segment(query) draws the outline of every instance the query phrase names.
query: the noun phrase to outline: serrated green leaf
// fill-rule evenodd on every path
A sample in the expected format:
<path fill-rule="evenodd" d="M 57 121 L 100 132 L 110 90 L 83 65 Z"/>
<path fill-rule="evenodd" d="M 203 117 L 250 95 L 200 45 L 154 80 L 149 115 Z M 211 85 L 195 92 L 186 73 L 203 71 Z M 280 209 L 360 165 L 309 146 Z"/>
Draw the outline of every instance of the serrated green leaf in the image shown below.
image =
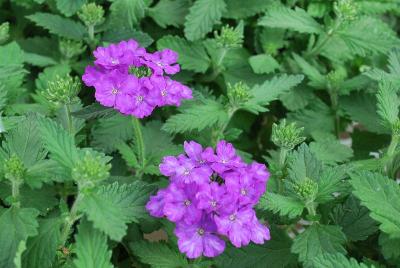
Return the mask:
<path fill-rule="evenodd" d="M 27 249 L 22 256 L 24 268 L 50 268 L 54 266 L 57 250 L 59 246 L 61 234 L 62 219 L 57 217 L 52 218 L 44 219 L 39 220 L 39 226 L 38 235 L 33 237 L 29 238 L 27 242 Z"/>
<path fill-rule="evenodd" d="M 188 12 L 190 4 L 188 0 L 161 0 L 153 7 L 149 9 L 149 15 L 153 18 L 155 22 L 163 28 L 165 28 L 168 26 L 173 26 L 178 27 L 184 23 L 184 19 Z"/>
<path fill-rule="evenodd" d="M 75 247 L 77 257 L 74 262 L 76 268 L 110 268 L 114 267 L 110 261 L 112 254 L 108 247 L 106 235 L 92 227 L 92 225 L 87 221 L 82 221 L 79 226 L 77 235 L 75 237 L 76 242 Z"/>
<path fill-rule="evenodd" d="M 87 32 L 86 28 L 80 23 L 74 21 L 70 19 L 64 18 L 58 15 L 53 15 L 55 14 L 37 12 L 35 14 L 27 16 L 28 19 L 32 21 L 37 25 L 46 29 L 51 33 L 63 37 L 76 40 L 80 40 L 84 38 Z"/>
<path fill-rule="evenodd" d="M 270 102 L 279 98 L 283 94 L 287 92 L 300 83 L 303 79 L 303 75 L 282 75 L 280 76 L 276 76 L 271 79 L 266 81 L 261 85 L 257 85 L 253 87 L 250 91 L 251 97 L 244 105 L 245 109 L 255 113 L 263 112 L 269 110 L 264 106 L 267 106 Z"/>
<path fill-rule="evenodd" d="M 315 137 L 316 141 L 310 143 L 310 149 L 315 155 L 318 159 L 326 164 L 330 164 L 332 165 L 336 163 L 342 163 L 348 161 L 353 155 L 353 151 L 350 147 L 340 143 L 340 141 L 336 139 L 333 135 L 328 135 L 324 133 L 323 135 L 319 135 L 319 137 Z"/>
<path fill-rule="evenodd" d="M 228 121 L 228 114 L 223 105 L 216 101 L 212 100 L 205 100 L 203 103 L 191 106 L 187 108 L 182 109 L 181 113 L 171 116 L 166 122 L 162 129 L 170 133 L 180 133 L 187 132 L 195 130 L 200 131 L 208 127 L 218 124 L 222 125 Z"/>
<path fill-rule="evenodd" d="M 347 259 L 345 255 L 338 253 L 334 253 L 332 254 L 323 254 L 319 256 L 317 256 L 313 259 L 307 262 L 305 265 L 306 268 L 322 268 L 320 267 L 329 268 L 334 268 L 338 267 L 343 268 L 373 268 L 376 266 L 370 266 L 363 263 L 359 263 L 353 258 Z"/>
<path fill-rule="evenodd" d="M 0 267 L 14 267 L 14 258 L 18 249 L 19 243 L 22 241 L 26 241 L 27 238 L 37 235 L 38 223 L 36 219 L 39 213 L 37 210 L 29 208 L 20 208 L 12 207 L 5 210 L 0 216 Z"/>
<path fill-rule="evenodd" d="M 64 15 L 68 17 L 74 15 L 86 2 L 86 0 L 56 0 L 56 5 L 58 10 Z"/>
<path fill-rule="evenodd" d="M 380 223 L 380 229 L 392 238 L 400 238 L 400 187 L 396 182 L 378 173 L 374 173 L 366 171 L 351 174 L 351 183 L 354 189 L 353 194 L 361 200 L 361 204 L 367 207 L 371 211 L 370 216 Z"/>
<path fill-rule="evenodd" d="M 326 80 L 325 76 L 322 75 L 317 68 L 313 66 L 304 59 L 298 55 L 293 53 L 293 57 L 297 64 L 301 69 L 302 71 L 307 77 L 310 81 L 308 84 L 312 87 L 319 89 L 323 89 L 326 88 L 327 81 Z"/>
<path fill-rule="evenodd" d="M 348 187 L 343 181 L 346 176 L 346 168 L 342 166 L 335 166 L 333 167 L 324 167 L 324 168 L 318 179 L 318 192 L 315 201 L 322 204 L 330 201 L 334 199 L 334 194 L 340 194 L 348 189 Z"/>
<path fill-rule="evenodd" d="M 367 239 L 367 237 L 377 231 L 378 228 L 376 222 L 370 218 L 368 209 L 361 206 L 359 202 L 353 195 L 349 196 L 344 204 L 340 204 L 335 207 L 332 213 L 332 217 L 335 223 L 341 227 L 347 238 L 351 241 L 360 241 Z"/>
<path fill-rule="evenodd" d="M 291 180 L 297 183 L 301 182 L 307 178 L 317 181 L 319 180 L 322 173 L 322 168 L 323 168 L 322 164 L 315 156 L 310 150 L 308 146 L 303 142 L 290 156 L 291 161 L 288 170 L 289 176 Z"/>
<path fill-rule="evenodd" d="M 42 140 L 46 148 L 51 154 L 51 158 L 57 162 L 66 169 L 71 170 L 74 166 L 79 160 L 78 152 L 75 144 L 73 136 L 64 129 L 58 124 L 51 119 L 43 118 L 39 118 L 38 121 L 39 130 L 41 134 Z"/>
<path fill-rule="evenodd" d="M 266 74 L 272 72 L 280 67 L 279 63 L 270 55 L 266 54 L 258 54 L 260 55 L 252 56 L 249 58 L 249 62 L 254 72 L 258 74 Z"/>
<path fill-rule="evenodd" d="M 226 9 L 226 5 L 224 0 L 197 0 L 189 10 L 189 13 L 186 17 L 184 30 L 185 36 L 188 40 L 192 41 L 197 40 L 202 38 L 209 32 L 213 29 L 214 24 L 216 24 L 221 18 Z"/>
<path fill-rule="evenodd" d="M 379 245 L 381 246 L 382 252 L 385 258 L 386 259 L 391 260 L 389 259 L 395 260 L 399 258 L 400 258 L 400 250 L 399 252 L 400 244 L 400 238 L 391 239 L 387 234 L 383 233 L 381 233 L 379 237 Z"/>
<path fill-rule="evenodd" d="M 120 241 L 126 233 L 128 223 L 135 222 L 147 215 L 144 207 L 148 200 L 149 195 L 152 190 L 152 187 L 140 181 L 136 181 L 131 184 L 120 185 L 116 182 L 106 186 L 102 186 L 98 191 L 85 195 L 79 207 L 79 209 L 85 213 L 90 221 L 93 222 L 94 227 L 104 232 L 112 239 L 116 241 Z"/>
<path fill-rule="evenodd" d="M 165 36 L 157 41 L 157 48 L 161 50 L 167 48 L 171 49 L 175 51 L 179 54 L 178 63 L 181 64 L 183 69 L 189 70 L 197 72 L 204 73 L 208 68 L 211 62 L 210 58 L 207 54 L 204 46 L 199 42 L 191 42 L 179 37 L 175 36 Z"/>
<path fill-rule="evenodd" d="M 260 209 L 266 209 L 271 211 L 275 213 L 279 213 L 280 216 L 287 216 L 290 218 L 296 218 L 302 214 L 304 207 L 304 203 L 299 200 L 295 198 L 289 196 L 285 196 L 277 194 L 271 192 L 267 192 L 261 197 L 259 202 L 257 206 Z"/>
<path fill-rule="evenodd" d="M 129 29 L 133 29 L 133 26 L 138 24 L 141 19 L 145 16 L 145 10 L 146 6 L 143 0 L 114 0 L 110 7 L 111 14 L 110 17 L 112 24 L 118 25 L 120 27 L 127 25 Z"/>
<path fill-rule="evenodd" d="M 25 61 L 30 64 L 33 65 L 41 67 L 45 67 L 51 65 L 56 65 L 57 63 L 53 58 L 41 55 L 40 54 L 30 53 L 25 52 Z"/>
<path fill-rule="evenodd" d="M 185 267 L 189 266 L 186 258 L 179 252 L 172 249 L 165 244 L 161 243 L 152 243 L 144 241 L 139 241 L 137 242 L 131 243 L 130 247 L 132 248 L 133 254 L 139 257 L 142 262 L 147 264 L 155 268 Z"/>
<path fill-rule="evenodd" d="M 276 28 L 288 29 L 300 32 L 301 33 L 319 33 L 323 32 L 322 26 L 317 22 L 304 10 L 300 8 L 291 9 L 283 6 L 276 6 L 267 10 L 266 15 L 259 20 L 258 25 Z"/>
<path fill-rule="evenodd" d="M 395 124 L 398 119 L 400 101 L 398 96 L 394 87 L 391 83 L 382 81 L 379 85 L 379 89 L 377 95 L 377 112 L 380 116 L 386 126 L 390 129 Z"/>
<path fill-rule="evenodd" d="M 270 5 L 272 1 L 264 0 L 250 0 L 246 1 L 246 4 L 244 5 L 242 0 L 226 0 L 227 10 L 223 15 L 225 18 L 242 19 L 247 18 L 262 12 L 267 9 Z"/>
<path fill-rule="evenodd" d="M 152 37 L 148 34 L 144 32 L 137 30 L 133 30 L 120 27 L 122 28 L 113 28 L 105 32 L 102 37 L 102 41 L 107 42 L 114 43 L 118 43 L 118 42 L 130 39 L 135 39 L 141 46 L 146 47 L 150 46 L 153 42 L 154 41 Z"/>
<path fill-rule="evenodd" d="M 314 224 L 307 228 L 304 232 L 300 234 L 294 239 L 292 247 L 292 252 L 299 254 L 299 260 L 303 262 L 308 260 L 312 260 L 323 254 L 330 253 L 341 253 L 345 254 L 346 250 L 344 249 L 343 245 L 346 241 L 346 237 L 338 226 Z"/>

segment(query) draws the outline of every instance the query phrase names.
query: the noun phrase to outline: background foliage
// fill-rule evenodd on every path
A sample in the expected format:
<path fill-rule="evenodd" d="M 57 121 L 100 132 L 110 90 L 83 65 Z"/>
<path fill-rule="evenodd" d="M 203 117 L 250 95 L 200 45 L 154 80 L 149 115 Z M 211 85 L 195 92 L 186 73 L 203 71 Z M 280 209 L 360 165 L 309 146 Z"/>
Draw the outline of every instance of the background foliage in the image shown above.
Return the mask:
<path fill-rule="evenodd" d="M 398 146 L 400 134 L 399 107 L 400 69 L 399 31 L 400 0 L 342 0 L 334 1 L 300 0 L 275 1 L 261 0 L 123 0 L 95 1 L 103 10 L 92 11 L 85 0 L 0 0 L 0 215 L 0 267 L 77 267 L 81 268 L 128 267 L 400 267 L 400 189 L 397 178 L 400 161 Z M 252 245 L 239 249 L 228 247 L 224 254 L 214 259 L 188 260 L 178 252 L 171 223 L 149 217 L 143 208 L 150 194 L 167 182 L 159 175 L 158 166 L 163 156 L 181 153 L 183 140 L 194 139 L 205 145 L 213 145 L 222 138 L 234 143 L 243 158 L 267 163 L 272 174 L 267 191 L 258 205 L 258 216 L 270 225 L 272 240 L 262 245 Z M 188 84 L 194 91 L 195 99 L 184 103 L 180 108 L 162 108 L 142 123 L 143 142 L 134 139 L 138 127 L 132 119 L 103 108 L 94 102 L 93 89 L 82 87 L 68 75 L 80 77 L 95 47 L 133 38 L 150 50 L 170 48 L 178 52 L 183 71 L 174 78 Z"/>

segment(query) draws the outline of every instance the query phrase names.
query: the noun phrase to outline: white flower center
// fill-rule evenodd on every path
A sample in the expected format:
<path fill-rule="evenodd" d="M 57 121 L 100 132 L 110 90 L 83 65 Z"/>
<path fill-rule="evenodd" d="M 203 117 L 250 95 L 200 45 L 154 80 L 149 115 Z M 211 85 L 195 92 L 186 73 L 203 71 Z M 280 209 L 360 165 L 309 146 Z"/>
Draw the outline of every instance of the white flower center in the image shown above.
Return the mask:
<path fill-rule="evenodd" d="M 119 64 L 119 60 L 112 58 L 111 61 L 112 64 L 114 65 Z"/>
<path fill-rule="evenodd" d="M 115 88 L 114 87 L 111 91 L 112 94 L 115 95 L 119 92 L 119 90 Z"/>
<path fill-rule="evenodd" d="M 164 90 L 161 90 L 161 94 L 164 98 L 167 94 L 167 93 L 166 89 L 162 89 Z"/>
<path fill-rule="evenodd" d="M 191 201 L 187 199 L 184 201 L 184 205 L 187 206 L 187 207 L 191 205 Z"/>
<path fill-rule="evenodd" d="M 137 102 L 141 103 L 142 102 L 143 102 L 144 97 L 142 96 L 137 96 L 136 98 Z"/>
<path fill-rule="evenodd" d="M 205 231 L 203 228 L 199 228 L 197 231 L 197 232 L 200 236 L 204 235 Z"/>
<path fill-rule="evenodd" d="M 186 168 L 185 169 L 183 173 L 183 174 L 187 176 L 188 175 L 190 174 L 190 170 Z"/>
<path fill-rule="evenodd" d="M 247 195 L 247 191 L 245 189 L 241 189 L 240 194 L 244 196 Z"/>
<path fill-rule="evenodd" d="M 229 163 L 228 162 L 228 160 L 224 159 L 223 158 L 220 162 L 223 164 Z"/>
<path fill-rule="evenodd" d="M 213 200 L 210 202 L 210 203 L 212 207 L 216 207 L 217 206 L 217 202 Z"/>
<path fill-rule="evenodd" d="M 235 221 L 236 219 L 236 215 L 235 214 L 231 214 L 229 217 L 230 222 L 231 221 Z"/>

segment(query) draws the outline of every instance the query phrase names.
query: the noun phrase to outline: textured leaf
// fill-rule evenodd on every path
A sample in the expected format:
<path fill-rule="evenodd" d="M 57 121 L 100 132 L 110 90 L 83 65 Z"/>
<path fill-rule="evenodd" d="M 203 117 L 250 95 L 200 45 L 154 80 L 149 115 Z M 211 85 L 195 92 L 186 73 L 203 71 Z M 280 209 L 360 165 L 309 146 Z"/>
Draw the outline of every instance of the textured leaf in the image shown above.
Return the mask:
<path fill-rule="evenodd" d="M 353 150 L 349 147 L 340 143 L 340 141 L 336 139 L 333 135 L 329 135 L 323 134 L 316 137 L 316 141 L 310 143 L 310 150 L 315 154 L 318 159 L 327 164 L 332 164 L 345 162 L 349 160 L 353 155 Z"/>
<path fill-rule="evenodd" d="M 266 54 L 259 54 L 261 55 L 252 56 L 249 58 L 249 62 L 254 72 L 258 74 L 268 73 L 272 72 L 280 67 L 279 63 L 270 55 Z"/>
<path fill-rule="evenodd" d="M 204 73 L 208 68 L 211 62 L 210 58 L 209 58 L 203 45 L 199 42 L 191 42 L 179 37 L 173 36 L 166 36 L 157 41 L 157 48 L 160 49 L 168 48 L 176 51 L 179 55 L 178 61 L 182 66 L 183 69 L 189 70 L 197 72 Z"/>
<path fill-rule="evenodd" d="M 61 13 L 68 17 L 74 15 L 86 2 L 86 0 L 57 0 L 56 2 L 57 8 Z"/>
<path fill-rule="evenodd" d="M 275 213 L 279 213 L 280 216 L 287 216 L 290 218 L 294 218 L 302 214 L 304 207 L 304 203 L 299 200 L 295 198 L 281 195 L 269 192 L 268 192 L 262 196 L 258 204 L 258 209 L 266 209 L 271 211 Z"/>
<path fill-rule="evenodd" d="M 126 233 L 127 229 L 127 223 L 136 222 L 147 214 L 144 207 L 148 200 L 149 194 L 153 189 L 141 181 L 135 181 L 134 183 L 127 185 L 120 185 L 116 182 L 112 184 L 102 187 L 96 192 L 85 195 L 79 207 L 87 216 L 89 220 L 93 222 L 94 227 L 104 232 L 113 240 L 120 241 Z"/>
<path fill-rule="evenodd" d="M 318 268 L 322 267 L 327 268 L 334 268 L 338 267 L 345 268 L 366 268 L 370 267 L 372 268 L 376 266 L 370 266 L 363 263 L 359 263 L 353 258 L 347 259 L 344 254 L 337 253 L 335 254 L 325 254 L 318 256 L 315 258 L 306 263 L 305 267 L 308 268 Z"/>
<path fill-rule="evenodd" d="M 85 36 L 87 31 L 83 24 L 74 21 L 70 19 L 64 18 L 58 15 L 46 13 L 37 12 L 37 13 L 27 16 L 28 19 L 32 21 L 37 25 L 46 29 L 51 33 L 59 36 L 72 39 L 79 40 L 83 39 Z"/>
<path fill-rule="evenodd" d="M 145 15 L 145 4 L 143 0 L 114 0 L 110 7 L 111 14 L 110 17 L 112 21 L 121 27 L 122 26 L 128 25 L 129 29 L 133 29 L 133 26 L 137 24 Z"/>
<path fill-rule="evenodd" d="M 125 28 L 113 28 L 107 31 L 106 31 L 102 37 L 102 41 L 113 43 L 117 43 L 121 41 L 131 39 L 135 39 L 141 46 L 146 47 L 147 47 L 152 44 L 154 40 L 152 38 L 149 34 L 143 32 L 138 30 L 133 30 Z"/>
<path fill-rule="evenodd" d="M 184 19 L 188 12 L 190 4 L 188 0 L 162 0 L 149 10 L 149 14 L 155 21 L 159 25 L 164 28 L 168 26 L 173 26 L 178 27 L 184 23 Z"/>
<path fill-rule="evenodd" d="M 288 29 L 296 31 L 303 33 L 321 33 L 323 30 L 320 24 L 317 23 L 307 12 L 300 8 L 290 9 L 286 7 L 282 6 L 275 6 L 275 7 L 268 9 L 265 16 L 261 18 L 258 24 L 264 26 L 275 28 L 279 28 Z"/>
<path fill-rule="evenodd" d="M 84 221 L 79 224 L 78 233 L 75 237 L 76 243 L 76 253 L 77 257 L 74 261 L 76 268 L 110 268 L 114 267 L 110 261 L 112 253 L 108 248 L 107 239 L 106 235 L 97 230 L 87 221 Z"/>
<path fill-rule="evenodd" d="M 148 264 L 152 267 L 157 268 L 184 267 L 187 267 L 188 265 L 187 259 L 180 253 L 177 251 L 173 250 L 165 244 L 159 243 L 153 243 L 142 241 L 139 242 L 135 242 L 130 245 L 133 251 L 133 254 L 139 257 L 142 262 Z"/>
<path fill-rule="evenodd" d="M 381 246 L 383 255 L 386 259 L 390 259 L 395 260 L 400 258 L 400 250 L 399 252 L 400 244 L 400 238 L 391 239 L 387 234 L 383 233 L 381 233 L 379 237 L 379 245 Z"/>
<path fill-rule="evenodd" d="M 319 89 L 324 89 L 326 86 L 327 82 L 325 76 L 322 75 L 317 68 L 313 66 L 304 59 L 298 55 L 293 53 L 293 57 L 297 64 L 301 69 L 302 71 L 307 77 L 310 81 L 308 84 L 313 87 Z"/>
<path fill-rule="evenodd" d="M 184 26 L 184 31 L 185 35 L 188 40 L 193 41 L 202 38 L 209 32 L 213 29 L 213 25 L 217 23 L 221 18 L 223 13 L 226 9 L 226 5 L 224 0 L 197 0 L 189 10 L 189 14 L 186 16 L 186 20 Z"/>
<path fill-rule="evenodd" d="M 318 181 L 318 192 L 315 201 L 322 204 L 330 201 L 334 199 L 334 195 L 336 195 L 347 191 L 349 187 L 343 181 L 346 176 L 346 168 L 342 166 L 337 166 L 333 167 L 325 167 L 322 172 L 319 176 Z"/>
<path fill-rule="evenodd" d="M 197 105 L 193 105 L 187 108 L 181 110 L 183 112 L 169 117 L 162 129 L 170 133 L 182 133 L 187 131 L 191 131 L 195 130 L 200 131 L 208 127 L 213 126 L 217 124 L 225 124 L 228 120 L 228 115 L 223 105 L 218 102 L 211 100 L 207 100 L 202 103 Z"/>
<path fill-rule="evenodd" d="M 352 196 L 350 196 L 343 205 L 339 205 L 333 210 L 332 217 L 337 225 L 340 225 L 349 240 L 354 241 L 364 240 L 370 235 L 377 231 L 378 228 L 376 222 L 370 218 L 368 209 L 360 205 L 357 199 Z"/>
<path fill-rule="evenodd" d="M 309 227 L 302 233 L 297 236 L 294 240 L 292 247 L 292 252 L 299 254 L 299 260 L 302 261 L 312 260 L 324 254 L 329 253 L 341 253 L 345 254 L 346 250 L 344 249 L 343 245 L 346 241 L 346 237 L 338 226 L 323 225 L 315 224 Z"/>
<path fill-rule="evenodd" d="M 380 82 L 379 89 L 377 95 L 377 111 L 381 118 L 388 127 L 390 129 L 393 124 L 395 124 L 398 119 L 400 100 L 396 93 L 396 90 L 393 85 L 387 82 Z"/>
<path fill-rule="evenodd" d="M 226 13 L 223 14 L 224 17 L 238 19 L 250 17 L 266 10 L 272 1 L 264 0 L 250 0 L 246 1 L 246 4 L 244 5 L 242 0 L 226 0 L 227 9 Z"/>
<path fill-rule="evenodd" d="M 361 204 L 367 207 L 371 211 L 370 216 L 380 223 L 380 229 L 392 238 L 400 238 L 400 187 L 396 182 L 378 173 L 374 173 L 365 171 L 354 174 L 351 175 L 351 183 L 354 188 L 354 195 L 361 200 Z"/>
<path fill-rule="evenodd" d="M 51 218 L 39 220 L 39 226 L 38 235 L 33 237 L 29 238 L 27 242 L 27 249 L 23 255 L 23 268 L 49 268 L 54 267 L 54 263 L 56 256 L 57 250 L 59 246 L 61 234 L 62 218 Z"/>
<path fill-rule="evenodd" d="M 301 182 L 307 178 L 311 179 L 315 181 L 318 181 L 322 173 L 322 168 L 323 168 L 322 164 L 315 156 L 310 150 L 308 146 L 304 144 L 300 145 L 296 151 L 292 152 L 291 156 L 291 161 L 289 165 L 288 174 L 289 172 L 290 179 L 297 183 Z"/>
<path fill-rule="evenodd" d="M 18 249 L 19 243 L 22 241 L 26 241 L 27 238 L 37 235 L 38 223 L 36 219 L 39 213 L 37 210 L 29 208 L 20 208 L 12 207 L 5 210 L 0 216 L 0 267 L 14 267 L 14 258 Z"/>

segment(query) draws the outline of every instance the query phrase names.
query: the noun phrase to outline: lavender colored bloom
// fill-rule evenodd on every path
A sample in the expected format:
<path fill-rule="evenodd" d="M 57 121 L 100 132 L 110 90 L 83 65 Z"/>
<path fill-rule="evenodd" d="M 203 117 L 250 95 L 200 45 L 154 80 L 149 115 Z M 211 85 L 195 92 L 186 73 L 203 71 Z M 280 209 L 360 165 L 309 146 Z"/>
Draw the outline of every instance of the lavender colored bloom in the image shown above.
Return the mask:
<path fill-rule="evenodd" d="M 160 76 L 156 75 L 151 76 L 151 81 L 157 93 L 157 97 L 159 98 L 159 106 L 167 105 L 171 105 L 180 106 L 182 99 L 192 99 L 192 93 L 190 89 L 182 84 L 167 77 Z"/>
<path fill-rule="evenodd" d="M 222 140 L 217 145 L 216 151 L 216 155 L 210 155 L 207 160 L 212 163 L 211 165 L 212 169 L 216 171 L 217 173 L 221 174 L 233 168 L 235 168 L 244 167 L 245 165 L 242 161 L 240 157 L 236 155 L 236 152 L 231 143 L 227 143 L 226 141 Z"/>
<path fill-rule="evenodd" d="M 178 59 L 178 54 L 175 52 L 169 49 L 163 49 L 165 50 L 154 52 L 156 53 L 148 53 L 144 56 L 145 60 L 145 64 L 149 66 L 153 70 L 155 74 L 160 75 L 162 75 L 164 72 L 168 74 L 175 74 L 180 71 L 180 67 L 176 63 Z"/>
<path fill-rule="evenodd" d="M 228 190 L 230 192 L 237 196 L 237 199 L 240 205 L 256 204 L 259 199 L 266 189 L 257 183 L 259 182 L 253 178 L 253 174 L 246 169 L 243 169 L 238 172 L 231 172 L 225 176 L 225 183 Z"/>
<path fill-rule="evenodd" d="M 239 247 L 248 245 L 250 241 L 251 237 L 251 231 L 248 225 L 249 222 L 253 221 L 255 214 L 253 210 L 248 207 L 243 207 L 245 208 L 238 209 L 229 214 L 221 215 L 216 215 L 214 219 L 216 224 L 218 228 L 218 232 L 227 236 L 235 247 Z"/>
<path fill-rule="evenodd" d="M 97 66 L 87 66 L 84 74 L 82 77 L 82 79 L 87 86 L 94 86 L 99 82 L 100 78 L 104 76 L 105 75 L 102 69 Z"/>
<path fill-rule="evenodd" d="M 185 223 L 190 224 L 194 223 L 200 220 L 202 215 L 202 211 L 198 209 L 196 205 L 197 201 L 195 197 L 197 190 L 197 186 L 194 184 L 180 185 L 173 183 L 168 187 L 167 192 L 165 196 L 164 213 L 169 220 L 173 222 L 177 222 L 182 221 Z"/>
<path fill-rule="evenodd" d="M 213 212 L 222 213 L 228 213 L 234 210 L 236 203 L 236 197 L 228 192 L 224 185 L 219 185 L 215 181 L 209 184 L 205 184 L 200 186 L 200 190 L 197 194 L 196 197 L 198 201 L 197 206 L 199 209 L 203 209 L 209 213 Z"/>
<path fill-rule="evenodd" d="M 254 217 L 252 222 L 250 223 L 249 224 L 249 229 L 251 233 L 251 241 L 257 244 L 262 244 L 266 241 L 264 240 L 270 240 L 270 233 L 268 228 L 260 223 L 256 217 Z"/>
<path fill-rule="evenodd" d="M 149 201 L 146 205 L 146 208 L 149 212 L 151 216 L 160 218 L 164 216 L 164 203 L 167 191 L 165 190 L 159 190 L 157 194 L 155 196 L 151 196 Z"/>
<path fill-rule="evenodd" d="M 207 257 L 214 257 L 220 254 L 224 251 L 225 247 L 225 242 L 220 238 L 216 234 L 217 229 L 214 222 L 208 217 L 204 217 L 201 221 L 195 224 L 189 225 L 182 223 L 178 223 L 175 230 L 175 233 L 178 238 L 178 246 L 180 251 L 186 254 L 188 258 L 197 258 L 203 255 Z"/>

